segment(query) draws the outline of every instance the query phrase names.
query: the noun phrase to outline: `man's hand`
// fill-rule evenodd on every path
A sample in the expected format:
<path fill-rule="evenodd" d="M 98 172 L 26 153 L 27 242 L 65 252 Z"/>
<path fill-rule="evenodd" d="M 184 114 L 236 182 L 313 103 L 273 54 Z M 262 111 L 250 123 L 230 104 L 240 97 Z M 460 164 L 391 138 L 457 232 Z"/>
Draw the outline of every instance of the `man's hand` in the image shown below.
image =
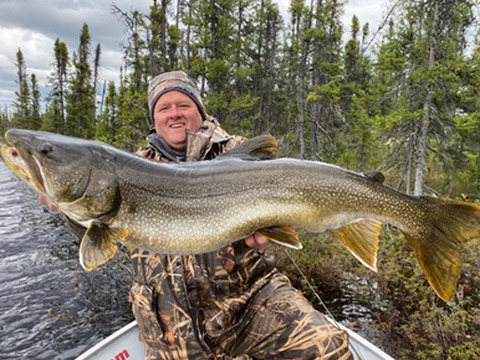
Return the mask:
<path fill-rule="evenodd" d="M 258 233 L 254 233 L 246 238 L 245 241 L 246 245 L 252 248 L 257 249 L 264 249 L 271 245 L 272 243 L 268 238 Z"/>
<path fill-rule="evenodd" d="M 38 201 L 43 204 L 47 206 L 50 210 L 57 212 L 61 214 L 63 214 L 63 212 L 55 205 L 48 200 L 42 195 L 39 195 L 38 197 Z"/>

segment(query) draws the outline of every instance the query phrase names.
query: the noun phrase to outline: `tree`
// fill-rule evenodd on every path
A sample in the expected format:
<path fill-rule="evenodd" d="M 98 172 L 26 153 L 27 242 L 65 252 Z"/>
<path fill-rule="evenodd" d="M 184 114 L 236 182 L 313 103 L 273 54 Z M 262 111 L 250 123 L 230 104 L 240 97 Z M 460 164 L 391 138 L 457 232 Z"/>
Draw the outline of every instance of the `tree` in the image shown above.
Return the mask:
<path fill-rule="evenodd" d="M 73 62 L 74 68 L 74 73 L 70 81 L 70 87 L 66 105 L 67 113 L 67 128 L 72 136 L 87 138 L 92 138 L 94 134 L 95 106 L 95 95 L 93 86 L 91 66 L 89 62 L 90 52 L 90 34 L 86 22 L 82 28 L 79 41 L 78 54 L 74 54 L 74 58 Z"/>
<path fill-rule="evenodd" d="M 4 106 L 6 107 L 2 109 L 0 109 L 0 133 L 2 137 L 8 129 L 12 127 L 11 124 L 10 116 L 9 114 L 8 107 Z"/>
<path fill-rule="evenodd" d="M 112 144 L 116 144 L 117 137 L 117 133 L 121 125 L 117 123 L 118 106 L 117 105 L 117 95 L 115 83 L 112 80 L 108 85 L 107 95 L 105 99 L 105 106 L 101 112 L 99 121 L 96 126 L 95 137 L 98 140 L 108 143 Z"/>
<path fill-rule="evenodd" d="M 132 10 L 129 14 L 116 7 L 114 7 L 114 12 L 121 17 L 124 23 L 128 36 L 126 45 L 124 45 L 125 65 L 121 78 L 120 85 L 116 98 L 116 104 L 117 112 L 115 118 L 117 122 L 114 143 L 120 147 L 126 149 L 133 150 L 137 148 L 139 143 L 143 141 L 148 130 L 152 126 L 148 109 L 147 96 L 148 80 L 151 74 L 148 65 L 152 59 L 149 55 L 149 33 L 146 29 L 144 18 L 137 10 Z"/>
<path fill-rule="evenodd" d="M 98 92 L 98 80 L 101 64 L 100 65 L 101 51 L 101 45 L 97 43 L 97 46 L 95 50 L 94 64 L 93 83 L 93 88 L 95 99 Z"/>
<path fill-rule="evenodd" d="M 311 49 L 311 38 L 306 35 L 312 24 L 312 10 L 305 5 L 304 0 L 292 0 L 290 8 L 291 22 L 291 32 L 289 44 L 286 45 L 287 49 L 286 60 L 288 72 L 286 76 L 288 98 L 291 99 L 290 104 L 290 111 L 292 118 L 298 118 L 298 124 L 297 130 L 298 134 L 298 141 L 300 145 L 299 154 L 301 159 L 307 159 L 307 135 L 308 131 L 305 105 L 308 85 L 307 70 L 310 66 L 309 61 L 309 56 Z"/>
<path fill-rule="evenodd" d="M 337 135 L 338 152 L 337 163 L 352 169 L 361 171 L 378 166 L 377 160 L 381 156 L 374 156 L 381 148 L 381 137 L 377 129 L 374 119 L 378 113 L 372 77 L 372 64 L 363 47 L 369 31 L 368 23 L 364 25 L 360 33 L 360 24 L 357 17 L 352 17 L 351 38 L 346 42 L 343 58 L 343 68 L 344 72 L 341 85 L 340 106 L 343 117 L 341 128 Z"/>
<path fill-rule="evenodd" d="M 39 130 L 42 125 L 42 119 L 40 111 L 40 105 L 41 97 L 38 82 L 35 74 L 31 74 L 31 111 L 30 128 L 32 129 Z"/>
<path fill-rule="evenodd" d="M 31 112 L 31 99 L 30 90 L 28 84 L 28 77 L 26 69 L 26 65 L 22 51 L 18 49 L 16 56 L 17 61 L 16 62 L 18 79 L 17 82 L 19 86 L 19 90 L 15 92 L 16 99 L 13 105 L 15 110 L 12 117 L 12 123 L 13 127 L 20 128 L 31 128 L 30 118 Z"/>
<path fill-rule="evenodd" d="M 171 53 L 167 51 L 167 36 L 169 27 L 168 22 L 167 15 L 169 7 L 171 4 L 171 0 L 161 0 L 161 4 L 156 0 L 154 0 L 149 13 L 146 17 L 147 23 L 144 25 L 147 32 L 147 37 L 146 42 L 148 50 L 148 64 L 147 69 L 149 77 L 153 77 L 169 69 L 169 65 L 174 62 L 175 52 Z M 169 55 L 173 58 L 169 62 Z"/>
<path fill-rule="evenodd" d="M 341 48 L 342 28 L 340 18 L 342 4 L 336 0 L 317 0 L 314 11 L 315 23 L 308 33 L 312 40 L 312 85 L 307 100 L 310 106 L 311 134 L 311 159 L 316 161 L 318 156 L 326 160 L 333 155 L 337 145 L 335 141 L 336 135 L 340 127 L 340 121 L 338 105 L 340 89 L 341 69 Z M 319 140 L 320 142 L 320 150 L 317 145 Z"/>
<path fill-rule="evenodd" d="M 415 177 L 415 182 L 414 195 L 422 195 L 424 187 L 424 171 L 426 164 L 427 148 L 428 144 L 430 119 L 432 114 L 432 108 L 434 85 L 434 80 L 430 74 L 433 70 L 436 61 L 438 56 L 437 53 L 437 38 L 440 24 L 439 19 L 439 1 L 435 1 L 433 7 L 433 13 L 430 28 L 428 52 L 427 77 L 426 83 L 425 98 L 423 105 L 423 114 L 420 118 L 419 125 L 420 130 L 417 144 L 418 148 L 417 163 Z"/>
<path fill-rule="evenodd" d="M 386 94 L 392 94 L 394 103 L 385 103 L 389 108 L 381 106 L 382 117 L 389 136 L 388 141 L 391 147 L 392 163 L 396 168 L 400 164 L 406 164 L 399 178 L 405 180 L 407 192 L 413 187 L 416 194 L 421 194 L 424 190 L 425 176 L 429 176 L 430 181 L 439 181 L 435 177 L 439 172 L 443 172 L 452 166 L 448 156 L 450 139 L 455 138 L 455 130 L 451 119 L 458 109 L 456 95 L 462 86 L 456 70 L 463 60 L 466 31 L 472 20 L 472 4 L 464 1 L 423 1 L 419 2 L 405 2 L 399 12 L 399 20 L 390 33 L 394 33 L 395 40 L 387 46 L 396 57 L 388 58 L 380 53 L 379 60 L 384 61 L 397 68 L 393 74 L 393 80 L 386 89 Z M 409 185 L 414 180 L 414 186 Z"/>
<path fill-rule="evenodd" d="M 52 65 L 53 68 L 49 76 L 49 83 L 51 90 L 47 98 L 48 102 L 46 115 L 44 120 L 43 129 L 47 131 L 53 131 L 64 134 L 67 133 L 66 122 L 66 104 L 68 81 L 68 71 L 70 64 L 68 50 L 66 44 L 57 38 L 54 44 L 54 61 Z"/>
<path fill-rule="evenodd" d="M 285 108 L 285 103 L 281 99 L 280 91 L 278 87 L 280 70 L 279 57 L 281 42 L 280 38 L 283 22 L 277 5 L 269 0 L 261 0 L 259 6 L 259 10 L 256 11 L 254 36 L 255 46 L 255 51 L 253 55 L 253 61 L 255 72 L 252 77 L 253 81 L 251 88 L 252 92 L 256 99 L 255 107 L 256 115 L 254 121 L 255 134 L 265 133 L 280 133 L 286 119 L 282 119 Z M 241 57 L 239 60 L 243 67 L 248 68 L 248 63 L 244 65 Z M 243 32 L 248 33 L 248 29 Z M 247 95 L 250 90 L 246 90 Z"/>

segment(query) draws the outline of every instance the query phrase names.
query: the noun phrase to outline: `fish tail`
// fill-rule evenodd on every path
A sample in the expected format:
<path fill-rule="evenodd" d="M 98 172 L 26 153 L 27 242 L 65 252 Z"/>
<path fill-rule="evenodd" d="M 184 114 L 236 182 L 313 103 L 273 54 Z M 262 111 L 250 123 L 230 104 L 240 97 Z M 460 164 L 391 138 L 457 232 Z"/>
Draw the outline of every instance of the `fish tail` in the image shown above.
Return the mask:
<path fill-rule="evenodd" d="M 414 251 L 417 260 L 431 286 L 441 299 L 448 301 L 454 296 L 462 265 L 462 257 L 457 245 L 471 239 L 480 237 L 480 206 L 468 203 L 423 196 L 419 198 L 421 204 L 425 207 L 430 220 L 428 224 L 424 224 L 423 230 L 416 234 L 404 232 L 405 238 Z"/>

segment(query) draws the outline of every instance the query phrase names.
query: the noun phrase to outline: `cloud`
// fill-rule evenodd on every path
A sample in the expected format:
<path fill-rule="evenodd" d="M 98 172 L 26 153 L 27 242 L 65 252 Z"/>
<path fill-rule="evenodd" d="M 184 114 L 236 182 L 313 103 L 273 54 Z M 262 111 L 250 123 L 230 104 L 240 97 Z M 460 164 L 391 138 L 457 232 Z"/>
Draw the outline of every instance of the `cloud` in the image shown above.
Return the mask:
<path fill-rule="evenodd" d="M 78 49 L 80 32 L 84 23 L 88 24 L 91 37 L 91 49 L 93 53 L 98 43 L 101 44 L 102 52 L 99 85 L 105 81 L 118 81 L 119 71 L 122 64 L 122 55 L 120 45 L 126 38 L 123 24 L 111 11 L 113 2 L 121 9 L 128 12 L 132 9 L 137 9 L 146 14 L 153 2 L 152 0 L 117 0 L 113 1 L 107 0 L 1 0 L 0 25 L 0 85 L 0 107 L 10 106 L 14 98 L 14 93 L 18 88 L 17 80 L 16 53 L 20 47 L 24 56 L 28 74 L 35 73 L 43 90 L 42 95 L 46 92 L 45 87 L 48 83 L 48 75 L 51 70 L 54 59 L 53 46 L 57 38 L 66 43 L 70 54 Z M 378 15 L 381 4 L 375 0 L 349 0 L 344 17 L 346 23 L 345 32 L 349 31 L 351 16 L 356 13 L 362 24 L 366 21 L 373 21 Z M 291 0 L 278 0 L 280 10 L 283 16 L 287 15 Z"/>
<path fill-rule="evenodd" d="M 112 1 L 102 0 L 75 0 L 71 1 L 43 0 L 2 0 L 2 10 L 0 14 L 0 73 L 0 107 L 10 106 L 14 98 L 14 93 L 18 88 L 17 80 L 16 55 L 18 48 L 22 51 L 27 68 L 27 74 L 35 73 L 39 82 L 40 88 L 48 85 L 48 75 L 51 70 L 54 59 L 53 47 L 57 38 L 66 43 L 70 56 L 78 47 L 80 33 L 84 23 L 88 24 L 91 37 L 91 49 L 93 53 L 99 42 L 102 49 L 101 63 L 102 67 L 101 72 L 102 80 L 118 80 L 120 66 L 122 62 L 120 44 L 125 37 L 123 25 L 119 19 L 111 13 Z M 128 0 L 119 0 L 115 2 L 121 9 L 128 11 L 133 7 L 146 12 L 151 4 L 152 0 L 138 0 L 133 4 Z"/>
<path fill-rule="evenodd" d="M 349 0 L 343 16 L 344 32 L 348 35 L 350 32 L 352 19 L 355 14 L 359 20 L 361 28 L 367 21 L 369 24 L 370 34 L 373 34 L 376 30 L 385 16 L 385 10 L 388 6 L 388 0 L 383 1 L 373 0 Z"/>

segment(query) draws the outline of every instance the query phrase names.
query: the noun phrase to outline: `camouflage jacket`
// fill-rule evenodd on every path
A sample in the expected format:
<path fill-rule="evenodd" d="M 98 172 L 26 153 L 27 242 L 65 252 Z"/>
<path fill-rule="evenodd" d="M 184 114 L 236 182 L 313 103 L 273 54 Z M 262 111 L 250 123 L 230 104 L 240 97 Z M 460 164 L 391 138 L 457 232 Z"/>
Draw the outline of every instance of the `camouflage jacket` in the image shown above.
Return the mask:
<path fill-rule="evenodd" d="M 146 346 L 146 359 L 168 359 L 193 358 L 195 353 L 198 358 L 216 358 L 222 351 L 222 344 L 236 336 L 240 319 L 249 316 L 248 307 L 250 303 L 260 303 L 268 297 L 269 289 L 273 289 L 288 281 L 274 266 L 271 258 L 266 257 L 263 251 L 248 248 L 242 240 L 215 252 L 192 256 L 170 256 L 135 250 L 132 255 L 134 270 L 134 282 L 130 294 L 133 311 L 141 332 L 140 337 Z M 231 136 L 221 129 L 213 118 L 207 118 L 197 133 L 187 132 L 186 151 L 184 157 L 175 155 L 165 149 L 161 139 L 152 131 L 148 138 L 148 145 L 137 152 L 140 156 L 159 162 L 198 161 L 212 159 L 243 141 L 240 137 Z"/>

